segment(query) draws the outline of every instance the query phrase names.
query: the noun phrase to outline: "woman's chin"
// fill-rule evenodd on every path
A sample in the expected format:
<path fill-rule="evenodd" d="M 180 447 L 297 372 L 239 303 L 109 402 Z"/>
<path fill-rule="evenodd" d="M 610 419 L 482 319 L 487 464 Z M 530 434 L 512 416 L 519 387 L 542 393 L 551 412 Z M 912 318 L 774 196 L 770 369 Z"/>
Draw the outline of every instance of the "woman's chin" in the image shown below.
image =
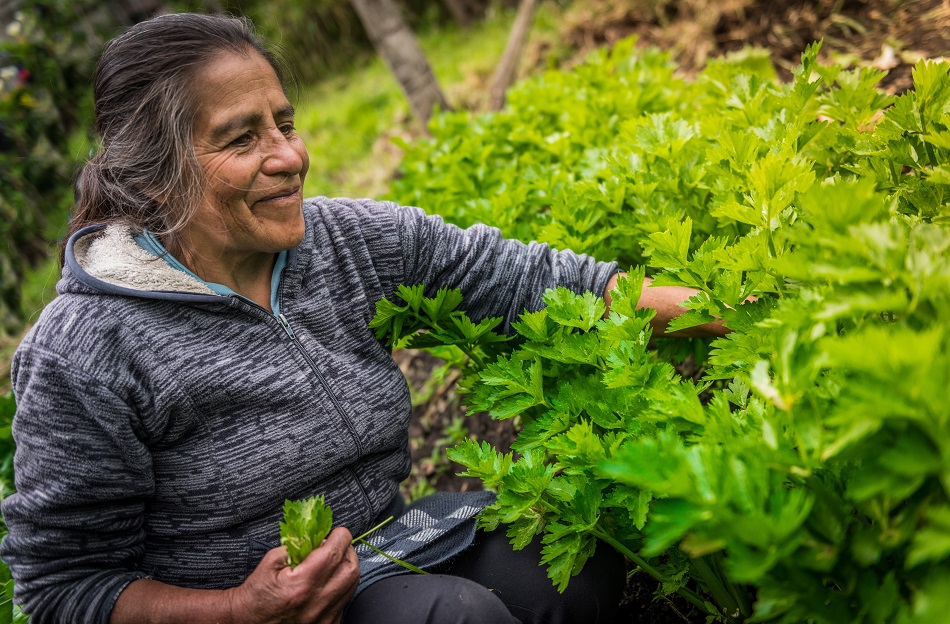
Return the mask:
<path fill-rule="evenodd" d="M 294 228 L 289 228 L 283 235 L 283 240 L 281 250 L 285 250 L 293 248 L 299 245 L 303 240 L 305 233 L 305 224 L 301 215 L 299 224 L 295 224 Z"/>
<path fill-rule="evenodd" d="M 296 208 L 288 206 L 281 219 L 273 217 L 266 219 L 262 219 L 258 216 L 259 229 L 257 231 L 256 238 L 267 247 L 277 251 L 283 251 L 297 246 L 303 240 L 306 228 L 302 210 L 302 205 L 299 201 Z"/>

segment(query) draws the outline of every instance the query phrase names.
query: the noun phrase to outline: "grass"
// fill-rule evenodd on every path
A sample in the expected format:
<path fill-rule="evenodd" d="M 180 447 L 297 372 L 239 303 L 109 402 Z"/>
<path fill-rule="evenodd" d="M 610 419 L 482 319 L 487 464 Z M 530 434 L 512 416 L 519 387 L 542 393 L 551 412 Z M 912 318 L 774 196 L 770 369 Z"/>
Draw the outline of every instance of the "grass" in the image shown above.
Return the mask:
<path fill-rule="evenodd" d="M 301 88 L 297 103 L 296 126 L 309 148 L 311 164 L 305 187 L 306 196 L 323 195 L 331 196 L 374 197 L 385 193 L 392 173 L 398 165 L 402 153 L 388 140 L 393 136 L 411 137 L 421 135 L 422 129 L 410 116 L 410 110 L 398 84 L 382 61 L 375 58 L 367 64 L 312 86 Z M 452 27 L 435 28 L 419 35 L 419 41 L 448 100 L 455 108 L 476 109 L 483 104 L 492 73 L 503 51 L 514 16 L 514 12 L 499 12 L 465 31 Z M 531 37 L 551 38 L 557 32 L 559 11 L 556 6 L 543 5 L 536 16 Z"/>

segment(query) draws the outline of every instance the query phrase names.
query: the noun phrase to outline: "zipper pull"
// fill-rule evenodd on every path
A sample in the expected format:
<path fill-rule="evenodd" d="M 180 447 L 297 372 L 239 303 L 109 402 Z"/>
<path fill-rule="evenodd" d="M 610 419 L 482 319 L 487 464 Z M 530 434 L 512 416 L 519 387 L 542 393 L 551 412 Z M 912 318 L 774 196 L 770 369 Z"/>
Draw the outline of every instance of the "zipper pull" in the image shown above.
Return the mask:
<path fill-rule="evenodd" d="M 283 313 L 281 313 L 276 317 L 283 328 L 288 335 L 292 340 L 296 340 L 297 338 L 292 328 Z"/>

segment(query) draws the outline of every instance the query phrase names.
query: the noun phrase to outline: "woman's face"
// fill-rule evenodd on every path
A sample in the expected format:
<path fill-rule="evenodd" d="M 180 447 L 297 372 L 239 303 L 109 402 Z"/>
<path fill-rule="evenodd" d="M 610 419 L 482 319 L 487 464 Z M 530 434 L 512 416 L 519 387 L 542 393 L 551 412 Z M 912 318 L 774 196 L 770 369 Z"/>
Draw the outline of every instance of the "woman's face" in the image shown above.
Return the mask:
<path fill-rule="evenodd" d="M 296 246 L 303 239 L 302 186 L 310 163 L 304 143 L 294 130 L 294 112 L 273 69 L 258 53 L 249 50 L 247 54 L 223 53 L 198 74 L 195 84 L 198 112 L 193 135 L 194 148 L 205 178 L 202 205 L 181 235 L 185 242 L 196 257 L 215 262 L 237 261 L 257 253 L 271 254 Z"/>

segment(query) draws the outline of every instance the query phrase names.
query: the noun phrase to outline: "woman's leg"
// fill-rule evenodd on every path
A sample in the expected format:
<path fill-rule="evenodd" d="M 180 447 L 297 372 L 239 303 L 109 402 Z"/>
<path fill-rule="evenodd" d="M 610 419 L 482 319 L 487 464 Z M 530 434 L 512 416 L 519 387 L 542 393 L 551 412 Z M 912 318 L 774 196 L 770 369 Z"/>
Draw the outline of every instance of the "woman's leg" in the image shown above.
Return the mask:
<path fill-rule="evenodd" d="M 471 580 L 456 576 L 437 574 L 424 575 L 406 574 L 382 579 L 374 583 L 353 599 L 344 615 L 343 624 L 521 624 L 510 613 L 503 602 L 487 588 Z"/>
<path fill-rule="evenodd" d="M 512 549 L 503 526 L 492 532 L 477 532 L 474 545 L 437 571 L 443 574 L 457 575 L 474 581 L 490 589 L 523 624 L 610 624 L 621 599 L 626 581 L 626 564 L 622 556 L 608 546 L 601 543 L 580 574 L 571 578 L 565 593 L 559 593 L 546 574 L 547 567 L 540 565 L 541 553 L 540 536 L 520 552 Z"/>

